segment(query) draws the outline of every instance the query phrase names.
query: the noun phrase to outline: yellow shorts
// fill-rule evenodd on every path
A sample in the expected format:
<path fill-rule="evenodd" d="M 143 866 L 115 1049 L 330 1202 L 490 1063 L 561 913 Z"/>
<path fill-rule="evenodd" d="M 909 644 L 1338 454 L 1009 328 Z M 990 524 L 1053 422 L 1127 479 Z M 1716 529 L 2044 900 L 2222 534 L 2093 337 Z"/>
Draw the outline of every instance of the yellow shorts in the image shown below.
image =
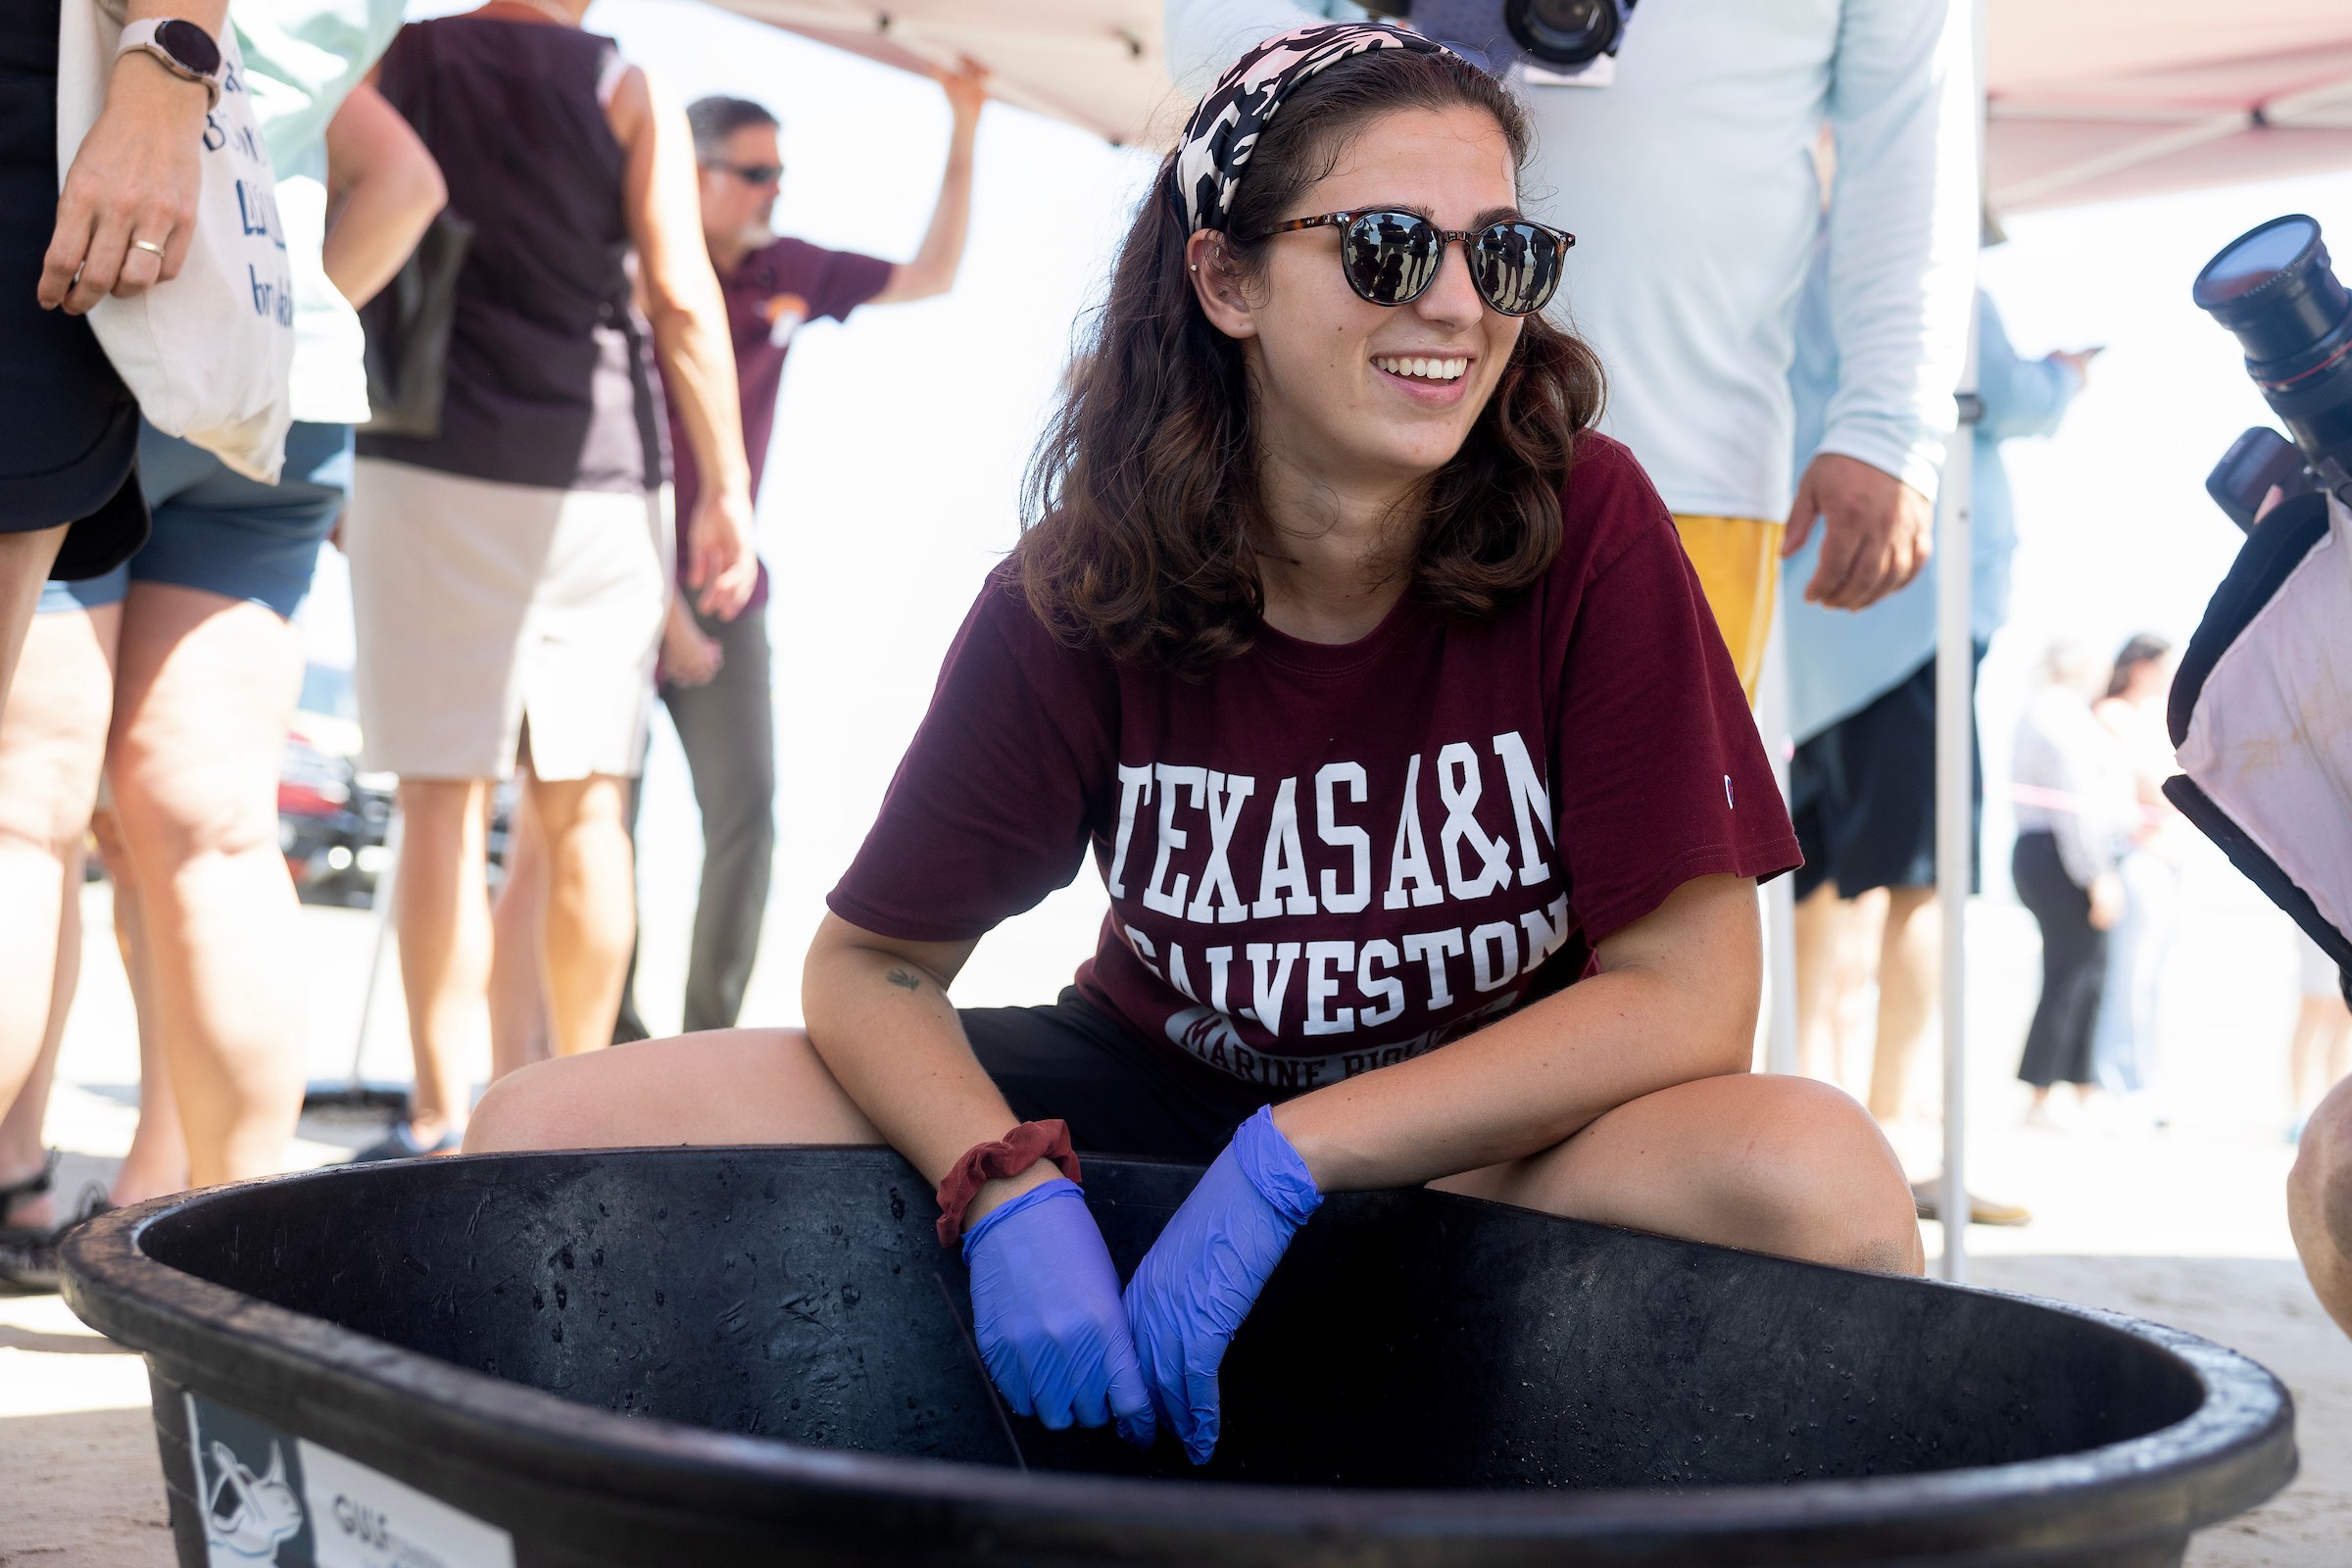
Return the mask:
<path fill-rule="evenodd" d="M 1679 514 L 1673 515 L 1685 549 L 1693 565 L 1749 703 L 1754 702 L 1775 602 L 1784 522 L 1751 518 Z"/>

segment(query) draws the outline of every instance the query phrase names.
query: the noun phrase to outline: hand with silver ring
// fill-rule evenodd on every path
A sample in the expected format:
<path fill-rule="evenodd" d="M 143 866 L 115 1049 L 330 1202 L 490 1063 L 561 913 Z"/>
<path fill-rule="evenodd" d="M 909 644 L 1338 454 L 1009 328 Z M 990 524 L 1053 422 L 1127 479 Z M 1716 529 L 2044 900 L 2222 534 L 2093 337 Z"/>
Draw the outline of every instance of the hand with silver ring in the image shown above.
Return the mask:
<path fill-rule="evenodd" d="M 141 53 L 118 60 L 109 78 L 105 105 L 67 170 L 36 293 L 40 306 L 81 316 L 106 297 L 131 298 L 177 274 L 190 248 L 202 179 L 202 140 L 210 95 L 205 85 L 173 76 Z M 224 8 L 217 0 L 189 0 L 198 24 L 218 32 Z"/>

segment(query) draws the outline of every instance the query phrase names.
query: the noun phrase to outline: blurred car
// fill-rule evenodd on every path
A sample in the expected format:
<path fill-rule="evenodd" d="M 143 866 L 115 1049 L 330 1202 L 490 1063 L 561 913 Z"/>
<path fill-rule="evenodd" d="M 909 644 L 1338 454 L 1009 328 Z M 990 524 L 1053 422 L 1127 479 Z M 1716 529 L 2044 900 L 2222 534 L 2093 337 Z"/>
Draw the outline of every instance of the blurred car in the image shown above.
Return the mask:
<path fill-rule="evenodd" d="M 282 758 L 278 788 L 279 841 L 299 896 L 308 902 L 366 906 L 372 903 L 376 878 L 389 862 L 385 837 L 391 813 L 395 781 L 391 774 L 361 772 L 357 765 L 361 736 L 352 671 L 346 666 L 313 662 L 306 664 L 299 699 Z"/>
<path fill-rule="evenodd" d="M 379 875 L 389 869 L 391 852 L 386 844 L 398 783 L 393 773 L 362 771 L 358 765 L 362 737 L 353 672 L 348 665 L 307 662 L 302 686 L 282 759 L 278 788 L 279 842 L 300 898 L 305 902 L 368 908 L 374 902 Z M 508 849 L 516 785 L 511 778 L 494 789 L 487 844 L 493 892 L 498 887 Z"/>

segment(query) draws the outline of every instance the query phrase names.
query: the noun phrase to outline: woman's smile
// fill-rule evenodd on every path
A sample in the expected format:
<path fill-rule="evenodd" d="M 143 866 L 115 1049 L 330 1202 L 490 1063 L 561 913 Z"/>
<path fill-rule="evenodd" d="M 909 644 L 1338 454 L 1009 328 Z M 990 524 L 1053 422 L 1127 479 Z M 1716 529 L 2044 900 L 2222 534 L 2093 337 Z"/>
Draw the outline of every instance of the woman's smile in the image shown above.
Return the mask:
<path fill-rule="evenodd" d="M 1449 351 L 1426 351 L 1416 354 L 1374 353 L 1369 359 L 1378 379 L 1420 408 L 1450 408 L 1460 403 L 1468 393 L 1470 382 L 1469 372 L 1475 357 L 1457 350 Z"/>

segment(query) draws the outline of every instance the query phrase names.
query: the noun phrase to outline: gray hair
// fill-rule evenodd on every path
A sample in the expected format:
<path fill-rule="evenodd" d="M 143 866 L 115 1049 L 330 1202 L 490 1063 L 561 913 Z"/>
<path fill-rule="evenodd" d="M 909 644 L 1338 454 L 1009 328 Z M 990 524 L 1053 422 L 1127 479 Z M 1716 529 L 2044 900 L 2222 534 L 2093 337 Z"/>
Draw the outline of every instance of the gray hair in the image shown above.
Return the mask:
<path fill-rule="evenodd" d="M 687 116 L 698 160 L 709 160 L 722 152 L 725 144 L 738 130 L 752 126 L 781 127 L 778 119 L 763 106 L 751 100 L 722 95 L 711 95 L 697 100 L 688 107 Z"/>

